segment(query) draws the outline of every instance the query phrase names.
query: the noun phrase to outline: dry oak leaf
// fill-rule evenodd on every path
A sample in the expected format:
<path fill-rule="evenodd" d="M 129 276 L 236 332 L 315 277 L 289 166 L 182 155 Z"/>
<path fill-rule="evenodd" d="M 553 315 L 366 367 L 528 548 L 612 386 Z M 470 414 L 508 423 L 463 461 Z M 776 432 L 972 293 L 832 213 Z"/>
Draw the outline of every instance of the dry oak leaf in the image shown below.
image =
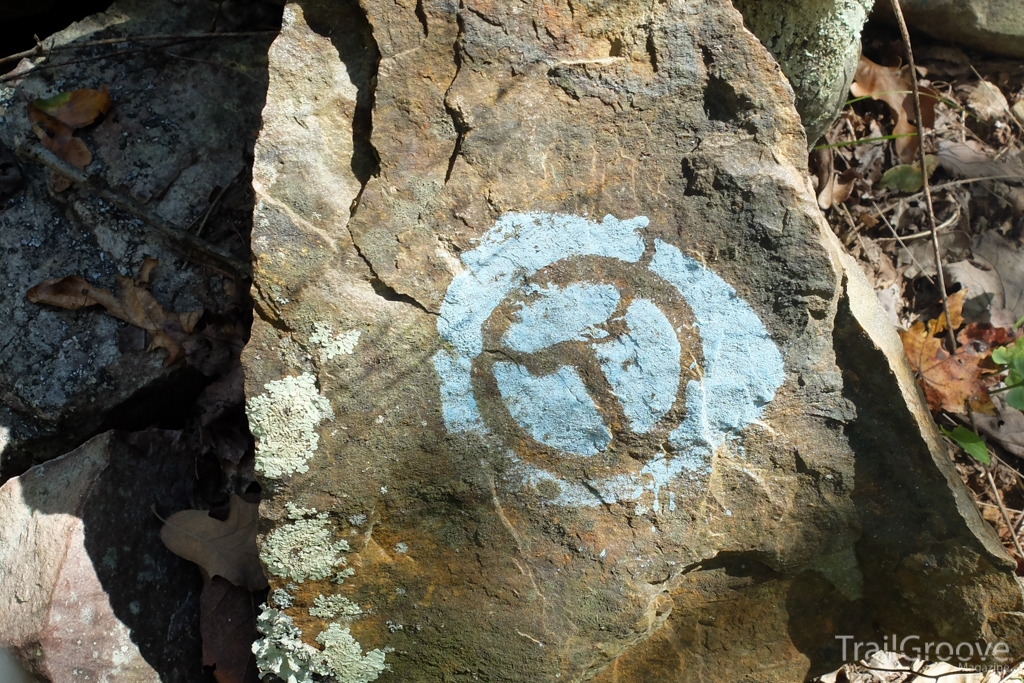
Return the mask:
<path fill-rule="evenodd" d="M 910 163 L 914 158 L 914 154 L 917 149 L 915 115 L 910 71 L 908 66 L 889 67 L 878 64 L 861 55 L 850 92 L 856 97 L 868 97 L 885 102 L 889 107 L 896 121 L 893 134 L 900 136 L 894 142 L 897 153 L 902 163 Z M 926 87 L 919 87 L 923 127 L 930 128 L 934 126 L 935 116 L 935 107 L 939 96 L 936 90 Z"/>
<path fill-rule="evenodd" d="M 221 576 L 210 577 L 206 574 L 200 600 L 200 630 L 202 641 L 203 666 L 215 667 L 213 672 L 216 683 L 258 683 L 259 679 L 255 656 L 252 652 L 252 644 L 258 638 L 255 605 L 252 594 L 243 587 L 233 585 Z"/>
<path fill-rule="evenodd" d="M 28 114 L 32 129 L 44 147 L 61 159 L 79 169 L 85 169 L 92 161 L 92 155 L 88 148 L 82 140 L 73 136 L 73 129 L 29 104 Z M 67 189 L 72 184 L 69 178 L 50 172 L 50 184 L 54 191 L 61 192 Z"/>
<path fill-rule="evenodd" d="M 34 108 L 73 129 L 81 128 L 90 125 L 100 116 L 108 111 L 112 105 L 109 95 L 107 86 L 103 85 L 102 90 L 86 89 L 80 89 L 63 93 L 44 99 L 36 99 L 31 103 Z"/>
<path fill-rule="evenodd" d="M 56 95 L 46 99 L 36 99 L 28 105 L 28 114 L 32 129 L 44 147 L 63 160 L 79 169 L 83 169 L 92 162 L 92 154 L 82 140 L 74 136 L 74 130 L 90 125 L 100 116 L 110 110 L 111 102 L 106 85 L 101 90 L 81 89 Z M 70 186 L 71 180 L 51 172 L 50 182 L 54 191 L 61 192 Z"/>
<path fill-rule="evenodd" d="M 991 349 L 988 344 L 978 343 L 986 337 L 999 338 L 998 334 L 987 331 L 984 326 L 973 324 L 966 327 L 958 337 L 959 345 L 955 353 L 950 353 L 943 345 L 946 323 L 944 314 L 940 315 L 926 324 L 917 320 L 909 330 L 899 332 L 911 366 L 917 375 L 930 409 L 934 411 L 944 410 L 956 414 L 966 414 L 965 402 L 975 412 L 992 414 L 995 410 L 987 389 L 994 383 Z M 954 329 L 963 323 L 962 309 L 967 290 L 961 290 L 947 299 Z"/>
<path fill-rule="evenodd" d="M 251 591 L 262 590 L 268 586 L 258 554 L 256 544 L 258 505 L 246 502 L 234 493 L 231 497 L 228 519 L 222 521 L 210 516 L 205 510 L 186 510 L 175 513 L 167 519 L 160 533 L 161 539 L 171 552 L 198 565 L 210 576 L 221 576 L 237 586 L 242 586 Z"/>
<path fill-rule="evenodd" d="M 179 314 L 167 312 L 145 287 L 157 260 L 147 256 L 136 279 L 118 276 L 118 296 L 104 288 L 95 287 L 79 276 L 72 276 L 47 280 L 27 291 L 26 296 L 31 303 L 46 304 L 72 310 L 77 310 L 100 304 L 113 316 L 147 331 L 152 339 L 150 350 L 163 347 L 168 354 L 164 364 L 170 365 L 178 361 L 185 353 L 182 345 L 202 315 L 202 311 L 192 311 Z"/>

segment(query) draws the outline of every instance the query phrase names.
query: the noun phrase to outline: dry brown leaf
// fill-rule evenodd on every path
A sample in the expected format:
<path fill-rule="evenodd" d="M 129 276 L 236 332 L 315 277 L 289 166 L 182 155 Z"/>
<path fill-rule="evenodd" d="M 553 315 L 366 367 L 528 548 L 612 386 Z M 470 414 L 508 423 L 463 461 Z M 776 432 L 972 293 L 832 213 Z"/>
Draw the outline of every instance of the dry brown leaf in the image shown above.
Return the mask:
<path fill-rule="evenodd" d="M 952 326 L 954 331 L 958 329 L 964 323 L 963 314 L 963 307 L 966 300 L 967 293 L 967 289 L 962 289 L 946 297 L 947 301 L 946 307 L 949 313 L 949 322 Z M 946 331 L 947 327 L 946 315 L 944 313 L 928 323 L 929 334 L 936 336 Z"/>
<path fill-rule="evenodd" d="M 204 310 L 196 310 L 179 314 L 179 322 L 185 333 L 192 334 L 195 329 L 195 327 L 203 315 Z"/>
<path fill-rule="evenodd" d="M 111 101 L 105 84 L 102 90 L 82 89 L 60 94 L 46 99 L 36 99 L 28 105 L 28 114 L 32 129 L 44 147 L 61 159 L 79 169 L 83 169 L 91 163 L 92 155 L 85 143 L 73 134 L 75 129 L 89 125 L 111 108 Z M 65 177 L 51 172 L 50 183 L 54 191 L 61 192 L 70 187 L 71 181 Z"/>
<path fill-rule="evenodd" d="M 998 86 L 982 79 L 977 85 L 970 89 L 967 95 L 967 106 L 981 121 L 988 123 L 1003 118 L 1009 111 L 1008 102 Z"/>
<path fill-rule="evenodd" d="M 138 273 L 135 278 L 135 285 L 150 284 L 153 270 L 158 266 L 158 259 L 152 257 L 146 256 L 143 261 Z"/>
<path fill-rule="evenodd" d="M 160 532 L 162 541 L 175 554 L 197 564 L 211 576 L 221 576 L 237 586 L 242 586 L 252 591 L 261 590 L 268 585 L 256 548 L 257 515 L 258 505 L 246 502 L 237 495 L 231 495 L 229 518 L 222 521 L 210 516 L 206 510 L 186 510 L 171 515 L 166 521 Z"/>
<path fill-rule="evenodd" d="M 91 163 L 92 159 L 91 153 L 83 141 L 73 135 L 73 129 L 62 122 L 50 116 L 33 106 L 29 105 L 29 118 L 33 131 L 37 136 L 43 146 L 64 161 L 79 169 L 83 169 Z M 61 177 L 61 191 L 71 185 L 70 181 L 65 178 Z"/>
<path fill-rule="evenodd" d="M 918 320 L 909 330 L 899 332 L 909 361 L 919 380 L 929 406 L 934 411 L 944 410 L 956 414 L 966 414 L 966 404 L 975 412 L 992 414 L 994 408 L 987 389 L 994 381 L 990 359 L 991 348 L 973 343 L 989 334 L 985 326 L 974 324 L 968 326 L 959 336 L 960 345 L 952 355 L 943 345 L 943 337 L 947 328 L 945 315 L 941 314 L 926 324 Z M 951 321 L 955 329 L 963 323 L 962 309 L 967 290 L 961 290 L 948 298 Z"/>
<path fill-rule="evenodd" d="M 56 95 L 46 99 L 37 99 L 32 102 L 32 106 L 41 112 L 57 120 L 73 129 L 81 128 L 90 125 L 100 116 L 108 111 L 112 105 L 106 84 L 101 90 L 80 89 Z"/>
<path fill-rule="evenodd" d="M 93 286 L 78 275 L 48 280 L 28 290 L 26 297 L 32 303 L 50 305 L 71 310 L 78 310 L 95 305 L 102 305 L 109 314 L 148 332 L 152 339 L 150 349 L 163 348 L 168 352 L 165 365 L 176 363 L 184 354 L 183 345 L 204 311 L 198 311 L 176 314 L 165 311 L 148 290 L 140 284 L 146 282 L 157 261 L 147 257 L 137 278 L 118 277 L 118 292 L 117 297 L 107 289 Z"/>
<path fill-rule="evenodd" d="M 839 174 L 834 174 L 825 184 L 824 188 L 819 192 L 818 199 L 819 207 L 825 210 L 832 206 L 840 204 L 844 202 L 849 198 L 855 183 L 859 175 L 856 169 L 851 168 Z"/>
<path fill-rule="evenodd" d="M 233 585 L 224 578 L 204 576 L 204 585 L 200 598 L 200 630 L 202 641 L 204 666 L 214 667 L 214 677 L 218 683 L 259 683 L 258 672 L 252 646 L 257 636 L 255 605 L 252 594 L 243 587 Z"/>
<path fill-rule="evenodd" d="M 936 155 L 941 165 L 949 171 L 963 178 L 977 178 L 1007 175 L 1018 175 L 1024 173 L 1024 167 L 1017 158 L 1012 156 L 999 160 L 995 159 L 995 153 L 987 152 L 978 142 L 971 140 L 964 142 L 959 142 L 951 140 L 939 140 Z"/>
<path fill-rule="evenodd" d="M 907 136 L 897 138 L 894 142 L 898 156 L 903 163 L 910 163 L 913 159 L 917 147 L 916 134 L 915 115 L 909 67 L 889 67 L 877 64 L 861 55 L 851 91 L 855 97 L 869 96 L 873 99 L 884 101 L 889 107 L 896 121 L 893 134 Z M 934 127 L 935 118 L 935 106 L 938 100 L 938 93 L 931 88 L 919 87 L 922 113 L 922 125 L 926 128 Z"/>

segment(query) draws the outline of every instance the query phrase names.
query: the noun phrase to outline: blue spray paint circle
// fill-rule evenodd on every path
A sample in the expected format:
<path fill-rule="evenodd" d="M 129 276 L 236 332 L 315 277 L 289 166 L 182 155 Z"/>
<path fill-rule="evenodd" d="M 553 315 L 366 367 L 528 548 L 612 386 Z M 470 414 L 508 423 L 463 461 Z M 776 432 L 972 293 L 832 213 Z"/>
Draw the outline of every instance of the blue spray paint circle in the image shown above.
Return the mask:
<path fill-rule="evenodd" d="M 569 481 L 511 455 L 528 483 L 555 482 L 561 491 L 552 503 L 577 506 L 639 499 L 645 491 L 653 491 L 656 510 L 659 490 L 681 476 L 700 477 L 708 471 L 713 453 L 724 441 L 758 418 L 785 378 L 781 355 L 758 316 L 728 283 L 671 244 L 655 238 L 648 269 L 672 286 L 692 308 L 700 332 L 704 364 L 702 379 L 685 383 L 686 417 L 668 433 L 671 453 L 660 454 L 636 472 L 583 483 Z M 637 264 L 648 249 L 640 233 L 650 224 L 646 216 L 620 220 L 608 215 L 600 223 L 578 216 L 547 213 L 505 213 L 472 250 L 461 255 L 464 268 L 450 283 L 438 317 L 438 333 L 447 346 L 434 356 L 434 365 L 441 382 L 442 413 L 447 429 L 453 433 L 488 434 L 473 392 L 471 374 L 473 360 L 483 352 L 483 326 L 493 311 L 514 290 L 528 287 L 527 279 L 545 267 L 573 257 L 597 256 Z M 533 288 L 534 302 L 523 307 L 501 341 L 510 349 L 529 353 L 569 339 L 589 341 L 634 432 L 649 431 L 674 403 L 680 382 L 679 341 L 664 314 L 650 301 L 635 298 L 625 314 L 630 339 L 602 339 L 598 326 L 616 309 L 620 296 L 611 284 L 579 283 L 563 287 Z M 497 362 L 492 368 L 503 400 L 511 416 L 537 441 L 570 455 L 586 457 L 605 449 L 612 438 L 577 372 L 567 365 L 539 378 L 515 362 Z"/>

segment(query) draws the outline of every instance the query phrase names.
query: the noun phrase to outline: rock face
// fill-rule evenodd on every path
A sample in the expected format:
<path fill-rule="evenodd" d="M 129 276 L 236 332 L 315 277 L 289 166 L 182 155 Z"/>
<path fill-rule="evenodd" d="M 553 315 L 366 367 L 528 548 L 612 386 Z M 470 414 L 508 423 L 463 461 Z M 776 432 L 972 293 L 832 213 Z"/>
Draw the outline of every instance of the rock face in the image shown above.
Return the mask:
<path fill-rule="evenodd" d="M 860 35 L 875 0 L 800 0 L 796 2 L 767 2 L 756 0 L 734 0 L 734 5 L 742 13 L 745 24 L 769 50 L 779 63 L 795 92 L 797 108 L 807 132 L 808 143 L 813 144 L 823 134 L 842 109 L 854 77 L 861 50 Z"/>
<path fill-rule="evenodd" d="M 951 41 L 988 52 L 1015 57 L 1024 57 L 1024 22 L 1019 3 L 1014 0 L 908 0 L 900 3 L 906 19 L 911 27 L 939 39 Z M 894 21 L 891 7 L 888 2 L 878 2 L 877 10 L 880 15 Z"/>
<path fill-rule="evenodd" d="M 769 53 L 743 28 L 740 14 L 724 1 L 505 3 L 444 1 L 339 3 L 313 0 L 287 4 L 282 32 L 270 51 L 270 86 L 253 174 L 257 200 L 253 240 L 257 320 L 243 358 L 258 472 L 263 478 L 261 553 L 273 588 L 256 647 L 262 669 L 302 682 L 324 673 L 342 681 L 602 681 L 794 680 L 835 667 L 843 634 L 875 640 L 910 623 L 921 639 L 1005 641 L 1020 653 L 1023 602 L 1008 559 L 966 498 L 889 329 L 856 269 L 845 264 L 805 182 L 806 141 L 790 93 Z"/>
<path fill-rule="evenodd" d="M 0 192 L 0 308 L 5 325 L 0 330 L 0 476 L 16 475 L 32 464 L 65 452 L 92 435 L 109 428 L 139 429 L 152 423 L 148 415 L 163 413 L 166 425 L 175 425 L 175 406 L 188 404 L 201 390 L 212 368 L 165 367 L 165 353 L 148 351 L 145 333 L 95 309 L 70 312 L 27 302 L 26 291 L 46 279 L 78 275 L 95 285 L 117 291 L 116 276 L 134 276 L 146 255 L 161 261 L 153 277 L 153 294 L 168 311 L 222 310 L 236 303 L 231 279 L 195 260 L 188 261 L 148 226 L 91 194 L 72 188 L 59 193 L 49 190 L 46 168 L 22 161 L 23 184 L 10 194 Z M 108 87 L 114 107 L 99 123 L 77 133 L 94 156 L 86 171 L 173 225 L 196 231 L 218 188 L 243 188 L 266 85 L 265 61 L 269 35 L 242 39 L 194 42 L 155 51 L 148 48 L 125 52 L 116 46 L 64 54 L 75 64 L 56 69 L 32 69 L 21 79 L 0 84 L 0 143 L 13 150 L 21 140 L 35 140 L 25 102 L 80 88 Z M 203 3 L 123 0 L 44 41 L 46 45 L 143 35 L 207 31 L 217 10 Z M 205 224 L 202 236 L 244 256 L 247 248 L 246 219 L 241 234 L 213 219 Z M 230 208 L 241 193 L 228 193 L 220 204 L 221 217 L 236 209 L 245 218 L 252 201 Z"/>
<path fill-rule="evenodd" d="M 201 678 L 201 657 L 198 630 L 200 580 L 191 564 L 170 553 L 158 538 L 160 524 L 150 507 L 165 515 L 190 505 L 195 449 L 176 431 L 151 430 L 134 434 L 109 432 L 94 438 L 76 450 L 8 481 L 0 490 L 0 619 L 0 648 L 10 648 L 30 671 L 53 683 L 87 680 L 103 683 L 191 683 Z"/>

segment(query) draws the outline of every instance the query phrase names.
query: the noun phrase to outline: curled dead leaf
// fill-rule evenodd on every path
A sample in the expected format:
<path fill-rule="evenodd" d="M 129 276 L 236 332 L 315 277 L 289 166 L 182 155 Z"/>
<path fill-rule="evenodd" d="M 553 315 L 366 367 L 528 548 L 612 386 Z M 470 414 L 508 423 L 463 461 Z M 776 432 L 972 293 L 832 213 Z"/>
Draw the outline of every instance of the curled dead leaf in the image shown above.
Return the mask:
<path fill-rule="evenodd" d="M 958 334 L 959 346 L 952 354 L 943 345 L 943 337 L 947 327 L 945 315 L 941 314 L 926 323 L 916 321 L 909 330 L 899 332 L 909 362 L 918 377 L 930 409 L 934 411 L 942 410 L 956 414 L 967 414 L 967 407 L 978 413 L 992 414 L 995 408 L 987 390 L 995 383 L 990 345 L 974 343 L 980 340 L 999 338 L 999 333 L 993 332 L 991 326 L 971 324 Z M 950 317 L 954 330 L 963 324 L 962 309 L 967 292 L 961 290 L 948 298 Z"/>
<path fill-rule="evenodd" d="M 835 174 L 827 180 L 823 189 L 819 192 L 818 199 L 819 207 L 824 210 L 836 205 L 843 203 L 850 197 L 855 183 L 859 175 L 856 169 L 851 168 L 839 174 Z"/>
<path fill-rule="evenodd" d="M 174 364 L 186 354 L 183 346 L 203 314 L 202 310 L 178 314 L 168 313 L 142 284 L 147 282 L 152 270 L 156 265 L 156 259 L 147 258 L 137 278 L 118 277 L 118 292 L 116 297 L 110 290 L 92 285 L 79 276 L 72 276 L 44 281 L 28 290 L 25 297 L 32 303 L 50 305 L 70 310 L 78 310 L 96 305 L 103 306 L 109 314 L 148 332 L 152 339 L 150 349 L 163 348 L 168 354 L 164 365 Z"/>
<path fill-rule="evenodd" d="M 851 91 L 855 97 L 868 97 L 885 102 L 889 107 L 896 122 L 893 134 L 899 136 L 894 142 L 898 156 L 903 163 L 910 163 L 913 159 L 917 147 L 916 134 L 916 118 L 912 92 L 912 85 L 909 66 L 888 67 L 878 64 L 861 55 Z M 930 128 L 934 126 L 935 118 L 935 106 L 940 96 L 933 88 L 919 87 L 923 127 Z"/>
<path fill-rule="evenodd" d="M 33 132 L 36 134 L 43 146 L 64 161 L 79 169 L 85 169 L 92 161 L 92 155 L 88 148 L 82 140 L 73 136 L 73 129 L 29 104 L 29 118 Z M 64 177 L 51 173 L 50 178 L 51 185 L 55 191 L 60 192 L 70 187 L 71 181 Z"/>
<path fill-rule="evenodd" d="M 211 516 L 205 510 L 185 510 L 171 515 L 165 522 L 160 533 L 162 541 L 175 554 L 197 564 L 210 576 L 221 576 L 235 585 L 244 587 L 252 591 L 261 590 L 269 586 L 257 553 L 256 542 L 258 505 L 246 502 L 237 495 L 232 495 L 228 519 L 221 521 Z"/>
<path fill-rule="evenodd" d="M 153 270 L 158 266 L 158 259 L 152 257 L 146 256 L 134 280 L 136 285 L 141 285 L 150 283 Z"/>
<path fill-rule="evenodd" d="M 90 125 L 100 116 L 108 111 L 112 105 L 107 86 L 103 85 L 102 90 L 86 89 L 79 89 L 72 91 L 58 94 L 47 99 L 37 99 L 32 102 L 32 106 L 39 111 L 74 129 L 80 128 Z"/>
<path fill-rule="evenodd" d="M 28 114 L 32 129 L 43 146 L 62 160 L 81 170 L 92 162 L 92 154 L 83 141 L 74 136 L 74 130 L 89 125 L 111 108 L 111 102 L 107 88 L 104 84 L 103 90 L 81 89 L 56 95 L 50 98 L 33 100 L 28 106 Z M 65 177 L 50 173 L 50 185 L 57 193 L 71 186 L 71 181 Z"/>

